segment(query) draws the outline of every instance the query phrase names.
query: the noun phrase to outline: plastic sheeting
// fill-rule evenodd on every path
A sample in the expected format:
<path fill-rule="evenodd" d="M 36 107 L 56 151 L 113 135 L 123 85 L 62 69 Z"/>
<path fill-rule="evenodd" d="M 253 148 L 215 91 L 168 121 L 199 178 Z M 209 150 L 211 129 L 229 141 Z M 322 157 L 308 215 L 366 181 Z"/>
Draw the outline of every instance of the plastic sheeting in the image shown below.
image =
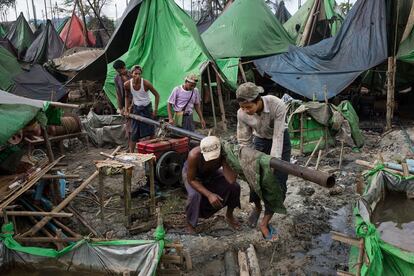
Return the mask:
<path fill-rule="evenodd" d="M 74 47 L 83 47 L 94 46 L 96 42 L 96 38 L 91 31 L 88 31 L 85 39 L 84 32 L 84 24 L 74 13 L 69 21 L 68 20 L 63 28 L 60 33 L 60 37 L 65 44 L 66 48 L 70 49 Z"/>
<path fill-rule="evenodd" d="M 64 50 L 63 42 L 57 33 L 52 24 L 50 20 L 47 20 L 46 26 L 43 29 L 41 33 L 37 37 L 28 49 L 25 56 L 24 61 L 31 63 L 37 63 L 42 64 L 51 59 L 60 57 Z"/>
<path fill-rule="evenodd" d="M 134 25 L 135 26 L 128 51 L 118 58 L 126 63 L 127 68 L 131 68 L 135 63 L 141 65 L 143 69 L 142 77 L 150 81 L 160 94 L 160 101 L 158 114 L 162 116 L 167 114 L 166 109 L 167 100 L 173 89 L 175 87 L 183 83 L 186 75 L 190 73 L 195 73 L 199 74 L 202 65 L 209 60 L 207 52 L 193 20 L 172 0 L 144 0 L 139 7 L 139 12 Z M 107 67 L 107 74 L 104 89 L 106 94 L 113 104 L 117 105 L 114 78 L 116 73 L 111 62 Z"/>
<path fill-rule="evenodd" d="M 233 3 L 202 35 L 203 40 L 209 52 L 215 59 L 220 58 L 239 57 L 256 57 L 282 53 L 287 51 L 289 45 L 294 43 L 287 32 L 272 13 L 263 0 L 238 0 Z"/>
<path fill-rule="evenodd" d="M 314 45 L 302 48 L 291 46 L 288 53 L 276 56 L 260 59 L 255 62 L 260 72 L 268 74 L 275 82 L 296 93 L 311 99 L 323 100 L 325 96 L 324 90 L 327 89 L 327 97 L 331 98 L 338 94 L 364 71 L 377 65 L 385 60 L 387 55 L 386 9 L 384 0 L 359 0 L 354 5 L 336 36 L 322 41 Z"/>
<path fill-rule="evenodd" d="M 17 76 L 18 74 L 22 73 L 22 70 L 15 56 L 3 47 L 0 47 L 0 89 L 3 90 L 8 91 L 12 90 L 12 89 L 14 85 L 13 77 Z"/>
<path fill-rule="evenodd" d="M 9 31 L 7 34 L 6 38 L 9 39 L 13 46 L 17 49 L 19 58 L 23 58 L 28 48 L 32 43 L 35 38 L 33 33 L 28 23 L 22 13 L 21 12 L 19 16 L 13 25 L 11 26 Z"/>
<path fill-rule="evenodd" d="M 0 38 L 4 38 L 6 36 L 6 32 L 3 26 L 0 24 Z"/>
<path fill-rule="evenodd" d="M 405 178 L 387 171 L 382 164 L 364 174 L 365 178 L 366 188 L 363 195 L 358 201 L 354 210 L 356 234 L 358 238 L 363 238 L 365 243 L 365 250 L 369 263 L 363 261 L 361 272 L 361 276 L 404 275 L 412 275 L 414 268 L 414 252 L 405 251 L 390 244 L 382 240 L 375 226 L 371 220 L 371 216 L 377 205 L 384 196 L 386 191 L 405 192 L 414 192 L 414 177 L 409 177 Z M 357 263 L 358 250 L 351 250 L 350 264 Z M 350 270 L 355 273 L 355 266 L 350 265 Z M 405 237 L 408 239 L 413 237 Z"/>
<path fill-rule="evenodd" d="M 291 14 L 289 12 L 286 8 L 284 1 L 280 1 L 277 7 L 277 9 L 275 13 L 276 18 L 280 21 L 279 22 L 283 24 L 291 18 Z"/>
<path fill-rule="evenodd" d="M 101 55 L 105 51 L 97 49 L 89 49 L 84 51 L 78 52 L 70 55 L 57 58 L 52 60 L 51 65 L 54 69 L 63 72 L 76 72 L 80 71 Z"/>
<path fill-rule="evenodd" d="M 67 89 L 49 73 L 41 66 L 36 64 L 31 67 L 29 71 L 24 71 L 18 75 L 13 78 L 13 80 L 15 83 L 12 93 L 21 96 L 33 99 L 51 101 L 59 101 L 65 94 L 66 96 Z"/>
<path fill-rule="evenodd" d="M 82 120 L 83 127 L 87 133 L 90 140 L 94 145 L 101 147 L 104 145 L 126 145 L 127 141 L 128 141 L 125 128 L 126 128 L 125 120 L 122 116 L 118 115 L 98 115 L 91 110 L 87 116 L 86 120 Z"/>
<path fill-rule="evenodd" d="M 0 90 L 0 119 L 1 123 L 0 140 L 0 145 L 6 144 L 7 140 L 12 137 L 15 133 L 27 125 L 30 121 L 34 119 L 40 110 L 44 109 L 44 102 L 42 101 L 34 100 L 21 97 L 11 94 L 5 91 Z"/>
<path fill-rule="evenodd" d="M 5 38 L 3 39 L 0 38 L 0 46 L 8 50 L 13 56 L 17 57 L 17 52 L 16 50 L 8 39 Z"/>
<path fill-rule="evenodd" d="M 139 275 L 140 276 L 155 275 L 159 260 L 162 254 L 164 247 L 164 237 L 165 233 L 163 228 L 159 226 L 155 232 L 155 240 L 121 240 L 94 242 L 88 241 L 87 239 L 81 240 L 66 247 L 59 251 L 52 249 L 33 247 L 26 247 L 21 245 L 12 238 L 13 226 L 9 224 L 2 225 L 3 234 L 0 234 L 0 267 L 14 266 L 30 268 L 35 271 L 45 266 L 48 270 L 63 271 L 79 272 L 81 276 L 90 273 L 97 273 L 106 275 L 123 274 Z"/>

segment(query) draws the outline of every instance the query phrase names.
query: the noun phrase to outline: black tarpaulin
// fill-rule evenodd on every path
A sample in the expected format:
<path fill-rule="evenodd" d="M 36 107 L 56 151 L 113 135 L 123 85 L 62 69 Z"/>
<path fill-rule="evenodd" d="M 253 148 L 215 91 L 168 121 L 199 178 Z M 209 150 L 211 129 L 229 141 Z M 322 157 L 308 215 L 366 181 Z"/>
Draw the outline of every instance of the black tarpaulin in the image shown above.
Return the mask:
<path fill-rule="evenodd" d="M 37 37 L 28 49 L 24 59 L 26 62 L 43 64 L 49 60 L 60 57 L 64 50 L 63 44 L 64 44 L 54 28 L 50 20 L 47 20 L 46 26 L 44 27 L 42 31 Z"/>
<path fill-rule="evenodd" d="M 278 5 L 277 9 L 275 13 L 275 15 L 279 21 L 279 22 L 283 24 L 287 21 L 288 21 L 291 16 L 291 15 L 287 9 L 286 9 L 284 1 L 281 1 Z"/>

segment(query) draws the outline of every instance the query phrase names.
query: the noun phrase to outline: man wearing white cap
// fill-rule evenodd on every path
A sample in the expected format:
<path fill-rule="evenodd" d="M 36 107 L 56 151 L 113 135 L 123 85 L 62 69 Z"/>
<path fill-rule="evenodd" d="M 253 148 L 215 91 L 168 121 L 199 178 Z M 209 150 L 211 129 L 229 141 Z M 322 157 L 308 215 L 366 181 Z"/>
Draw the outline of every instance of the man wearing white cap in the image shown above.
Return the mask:
<path fill-rule="evenodd" d="M 194 131 L 193 112 L 194 108 L 197 113 L 199 117 L 202 128 L 205 128 L 206 124 L 203 117 L 200 106 L 200 95 L 198 90 L 196 87 L 198 81 L 198 77 L 194 74 L 189 74 L 185 79 L 185 83 L 181 85 L 174 88 L 168 100 L 167 110 L 168 112 L 169 123 L 190 131 Z M 172 111 L 172 110 L 174 110 L 174 116 Z"/>
<path fill-rule="evenodd" d="M 188 197 L 186 210 L 189 232 L 194 232 L 197 224 L 198 218 L 207 218 L 211 216 L 222 208 L 227 206 L 226 218 L 229 224 L 235 229 L 239 229 L 240 225 L 237 219 L 233 216 L 233 212 L 236 207 L 240 208 L 240 187 L 236 181 L 237 175 L 226 162 L 221 150 L 221 144 L 219 138 L 212 136 L 208 136 L 201 141 L 200 146 L 192 149 L 189 154 L 183 169 L 183 180 L 188 193 Z"/>

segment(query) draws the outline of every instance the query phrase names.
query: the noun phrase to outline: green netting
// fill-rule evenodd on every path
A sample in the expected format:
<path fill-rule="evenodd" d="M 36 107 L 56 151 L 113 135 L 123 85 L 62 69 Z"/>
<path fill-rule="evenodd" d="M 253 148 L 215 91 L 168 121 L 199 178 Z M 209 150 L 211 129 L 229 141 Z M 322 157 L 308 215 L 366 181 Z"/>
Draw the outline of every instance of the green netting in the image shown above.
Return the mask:
<path fill-rule="evenodd" d="M 167 100 L 174 87 L 183 83 L 185 76 L 191 73 L 200 73 L 200 69 L 201 65 L 210 59 L 193 20 L 171 0 L 144 0 L 140 7 L 129 49 L 126 53 L 119 58 L 125 62 L 127 67 L 130 68 L 137 63 L 143 67 L 143 77 L 151 82 L 160 94 L 159 116 L 166 115 L 166 106 Z M 110 63 L 107 68 L 107 75 L 104 87 L 105 92 L 113 104 L 116 105 L 116 94 L 114 82 L 115 71 Z"/>
<path fill-rule="evenodd" d="M 370 275 L 374 276 L 403 275 L 413 275 L 414 269 L 414 252 L 405 251 L 383 241 L 380 236 L 374 224 L 370 223 L 369 212 L 361 209 L 363 205 L 357 204 L 354 211 L 356 234 L 358 238 L 363 238 L 365 243 L 365 251 L 370 263 L 364 262 L 362 266 L 361 273 L 362 276 Z M 380 165 L 365 174 L 365 183 L 367 184 L 362 198 L 369 204 L 373 201 L 377 201 L 383 192 L 372 192 L 376 189 L 382 191 L 385 187 L 388 181 L 394 181 L 387 187 L 397 187 L 397 189 L 401 189 L 400 185 L 403 181 L 412 180 L 413 177 L 406 178 L 393 174 L 385 169 L 383 165 Z M 356 248 L 352 248 L 350 253 L 349 266 L 351 272 L 356 273 L 355 265 L 357 262 L 357 256 L 360 251 Z M 376 194 L 376 198 L 372 198 L 372 194 Z M 413 237 L 406 237 L 408 239 Z"/>
<path fill-rule="evenodd" d="M 289 45 L 294 44 L 294 42 L 289 35 L 270 10 L 263 0 L 237 0 L 226 10 L 215 21 L 202 35 L 206 47 L 214 58 L 245 57 L 255 57 L 278 54 L 287 51 Z"/>
<path fill-rule="evenodd" d="M 13 77 L 23 72 L 15 56 L 12 55 L 9 51 L 4 48 L 0 46 L 0 90 L 10 91 L 13 88 L 14 84 Z"/>
<path fill-rule="evenodd" d="M 229 58 L 227 59 L 218 59 L 217 58 L 216 63 L 220 70 L 224 75 L 227 80 L 227 84 L 232 88 L 235 89 L 237 88 L 238 72 L 238 68 L 239 58 Z"/>
<path fill-rule="evenodd" d="M 4 38 L 6 36 L 6 32 L 1 24 L 0 25 L 0 38 Z"/>

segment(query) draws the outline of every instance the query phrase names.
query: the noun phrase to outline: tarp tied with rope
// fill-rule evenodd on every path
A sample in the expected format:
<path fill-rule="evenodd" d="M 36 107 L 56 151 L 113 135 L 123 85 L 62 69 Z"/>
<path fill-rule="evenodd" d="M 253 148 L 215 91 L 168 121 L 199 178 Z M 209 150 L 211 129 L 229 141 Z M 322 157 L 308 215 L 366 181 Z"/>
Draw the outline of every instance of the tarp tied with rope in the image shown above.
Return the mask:
<path fill-rule="evenodd" d="M 325 88 L 327 98 L 332 98 L 342 91 L 363 72 L 383 62 L 387 57 L 388 50 L 387 43 L 386 16 L 385 0 L 359 0 L 355 4 L 346 18 L 336 37 L 329 38 L 311 46 L 301 48 L 290 45 L 288 53 L 261 59 L 255 61 L 259 71 L 270 76 L 273 81 L 296 93 L 311 99 L 324 100 L 325 96 Z"/>

